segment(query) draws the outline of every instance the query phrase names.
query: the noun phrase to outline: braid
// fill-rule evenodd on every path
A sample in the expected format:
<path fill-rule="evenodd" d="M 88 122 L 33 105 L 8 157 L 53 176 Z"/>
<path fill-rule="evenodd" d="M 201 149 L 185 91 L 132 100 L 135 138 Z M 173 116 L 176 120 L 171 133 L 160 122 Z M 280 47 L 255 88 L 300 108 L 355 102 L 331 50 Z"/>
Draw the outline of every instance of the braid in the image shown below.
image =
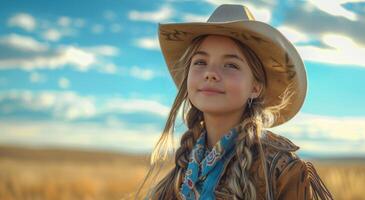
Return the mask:
<path fill-rule="evenodd" d="M 234 193 L 233 199 L 245 199 L 247 200 L 256 199 L 256 193 L 254 185 L 249 176 L 249 171 L 251 167 L 252 163 L 252 154 L 250 149 L 254 141 L 254 134 L 257 129 L 257 125 L 254 121 L 252 116 L 248 116 L 241 124 L 242 127 L 239 133 L 237 140 L 237 146 L 236 150 L 237 160 L 233 165 L 231 169 L 231 175 L 234 177 L 228 182 L 228 186 L 232 189 L 233 195 Z"/>
<path fill-rule="evenodd" d="M 180 167 L 181 168 L 186 168 L 188 164 L 189 160 L 189 153 L 192 149 L 194 144 L 193 132 L 191 130 L 187 130 L 182 136 L 181 138 L 180 147 L 177 149 L 175 159 L 176 166 Z"/>
<path fill-rule="evenodd" d="M 194 146 L 196 140 L 199 136 L 201 129 L 198 122 L 201 120 L 202 116 L 201 112 L 194 107 L 189 109 L 187 116 L 187 120 L 188 130 L 181 136 L 180 145 L 175 154 L 175 167 L 156 185 L 154 189 L 152 199 L 172 199 L 170 198 L 176 199 L 176 196 L 179 195 L 180 188 L 184 172 L 188 165 L 189 161 L 189 156 Z M 188 106 L 188 102 L 185 102 L 184 109 Z"/>
<path fill-rule="evenodd" d="M 227 168 L 227 172 L 224 184 L 220 184 L 220 185 L 215 192 L 217 196 L 221 197 L 222 199 L 251 200 L 256 199 L 256 189 L 253 182 L 249 171 L 253 163 L 253 155 L 251 149 L 260 134 L 263 125 L 262 120 L 262 111 L 259 104 L 253 107 L 249 108 L 243 117 L 243 119 L 238 128 L 239 132 L 236 141 L 236 147 L 235 158 L 232 163 L 230 168 Z"/>

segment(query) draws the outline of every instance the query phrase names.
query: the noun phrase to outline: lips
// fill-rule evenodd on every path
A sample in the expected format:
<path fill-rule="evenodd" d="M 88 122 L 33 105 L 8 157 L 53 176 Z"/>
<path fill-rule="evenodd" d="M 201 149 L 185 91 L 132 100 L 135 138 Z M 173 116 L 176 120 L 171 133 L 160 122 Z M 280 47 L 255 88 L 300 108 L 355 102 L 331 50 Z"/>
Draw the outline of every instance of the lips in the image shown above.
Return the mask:
<path fill-rule="evenodd" d="M 207 92 L 220 93 L 224 93 L 224 91 L 211 87 L 204 87 L 200 89 L 198 89 L 198 91 L 203 92 Z"/>

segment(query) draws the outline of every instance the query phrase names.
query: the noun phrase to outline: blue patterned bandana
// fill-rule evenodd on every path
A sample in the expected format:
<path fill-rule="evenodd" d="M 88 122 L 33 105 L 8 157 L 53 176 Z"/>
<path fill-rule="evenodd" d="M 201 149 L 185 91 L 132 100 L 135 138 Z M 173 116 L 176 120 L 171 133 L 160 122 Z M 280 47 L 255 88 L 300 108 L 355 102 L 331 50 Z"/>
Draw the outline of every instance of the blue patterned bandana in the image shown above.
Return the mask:
<path fill-rule="evenodd" d="M 207 152 L 206 147 L 207 132 L 204 128 L 200 136 L 197 140 L 190 154 L 189 163 L 187 168 L 185 172 L 185 176 L 180 190 L 180 195 L 182 199 L 190 200 L 203 199 L 215 199 L 214 192 L 215 188 L 219 181 L 219 179 L 224 172 L 224 168 L 230 159 L 234 154 L 235 139 L 238 133 L 238 126 L 234 127 L 217 142 L 210 152 Z"/>

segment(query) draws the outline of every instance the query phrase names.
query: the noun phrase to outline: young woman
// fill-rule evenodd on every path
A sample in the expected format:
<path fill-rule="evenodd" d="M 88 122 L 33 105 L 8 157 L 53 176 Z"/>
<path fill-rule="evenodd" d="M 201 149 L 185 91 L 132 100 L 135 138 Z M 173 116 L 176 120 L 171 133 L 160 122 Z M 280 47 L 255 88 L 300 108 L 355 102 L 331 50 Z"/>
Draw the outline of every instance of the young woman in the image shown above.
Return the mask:
<path fill-rule="evenodd" d="M 162 166 L 166 161 L 174 130 L 175 121 L 181 106 L 183 119 L 188 129 L 181 137 L 180 145 L 176 152 L 173 167 L 157 184 L 152 184 L 147 194 L 142 196 L 146 199 L 287 199 L 333 199 L 331 194 L 321 180 L 312 164 L 301 159 L 294 152 L 300 148 L 286 138 L 271 132 L 266 129 L 282 124 L 290 119 L 300 110 L 305 98 L 307 87 L 306 73 L 302 60 L 293 46 L 279 31 L 267 24 L 254 20 L 252 15 L 246 7 L 239 5 L 222 5 L 216 9 L 207 22 L 197 23 L 159 24 L 159 37 L 161 48 L 170 72 L 179 90 L 170 112 L 163 132 L 152 155 L 152 166 L 136 196 L 138 199 L 144 184 L 148 183 L 148 179 L 155 180 Z"/>

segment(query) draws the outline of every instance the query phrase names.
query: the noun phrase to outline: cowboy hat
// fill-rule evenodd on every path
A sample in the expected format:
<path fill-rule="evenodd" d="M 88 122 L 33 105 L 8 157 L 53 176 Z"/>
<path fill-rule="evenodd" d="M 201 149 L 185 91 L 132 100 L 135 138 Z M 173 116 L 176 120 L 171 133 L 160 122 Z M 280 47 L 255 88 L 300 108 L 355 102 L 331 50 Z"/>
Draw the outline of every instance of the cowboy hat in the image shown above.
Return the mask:
<path fill-rule="evenodd" d="M 201 35 L 213 34 L 226 36 L 234 38 L 245 44 L 255 52 L 261 61 L 267 74 L 267 89 L 265 95 L 264 107 L 278 105 L 281 100 L 280 96 L 289 85 L 293 87 L 294 93 L 289 104 L 285 109 L 281 110 L 277 119 L 271 127 L 280 125 L 294 117 L 303 104 L 307 91 L 307 80 L 305 68 L 302 60 L 292 43 L 276 29 L 268 24 L 255 20 L 253 16 L 246 6 L 238 5 L 231 5 L 225 4 L 218 7 L 209 18 L 206 22 L 171 23 L 159 24 L 158 32 L 160 45 L 163 54 L 170 73 L 176 85 L 179 86 L 183 78 L 183 72 L 174 68 L 176 63 L 190 44 L 193 39 Z"/>

